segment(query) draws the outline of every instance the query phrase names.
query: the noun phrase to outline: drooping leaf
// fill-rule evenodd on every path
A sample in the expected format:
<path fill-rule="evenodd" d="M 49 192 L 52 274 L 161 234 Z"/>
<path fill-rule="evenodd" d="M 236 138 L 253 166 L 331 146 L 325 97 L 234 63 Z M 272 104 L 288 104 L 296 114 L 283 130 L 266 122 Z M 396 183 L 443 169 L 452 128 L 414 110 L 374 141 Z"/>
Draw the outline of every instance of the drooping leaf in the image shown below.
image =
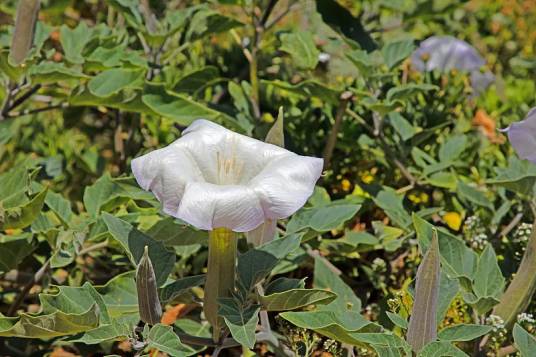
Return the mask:
<path fill-rule="evenodd" d="M 192 94 L 205 87 L 212 84 L 216 83 L 220 81 L 218 68 L 213 66 L 208 66 L 192 71 L 186 74 L 177 80 L 173 86 L 173 91 L 176 92 L 181 93 L 183 92 Z"/>
<path fill-rule="evenodd" d="M 95 287 L 97 291 L 101 294 L 111 318 L 120 320 L 126 317 L 136 323 L 139 321 L 138 307 L 138 303 L 134 271 L 130 271 L 116 276 L 110 280 L 104 285 Z"/>
<path fill-rule="evenodd" d="M 166 353 L 172 356 L 188 356 L 196 354 L 195 350 L 188 346 L 183 344 L 180 339 L 174 331 L 172 327 L 160 324 L 157 324 L 152 327 L 150 331 L 147 339 L 149 348 L 153 348 Z"/>
<path fill-rule="evenodd" d="M 231 298 L 222 298 L 218 300 L 220 308 L 219 309 L 219 315 L 223 317 L 227 326 L 229 329 L 233 338 L 241 344 L 251 349 L 255 344 L 256 341 L 255 336 L 255 331 L 258 321 L 258 314 L 260 310 L 260 307 L 253 305 L 245 308 L 242 306 L 235 300 Z"/>
<path fill-rule="evenodd" d="M 259 301 L 263 309 L 270 311 L 282 311 L 295 310 L 309 305 L 318 304 L 327 304 L 334 300 L 337 296 L 335 293 L 325 290 L 315 289 L 291 289 L 286 291 L 271 294 L 263 296 L 259 296 Z"/>

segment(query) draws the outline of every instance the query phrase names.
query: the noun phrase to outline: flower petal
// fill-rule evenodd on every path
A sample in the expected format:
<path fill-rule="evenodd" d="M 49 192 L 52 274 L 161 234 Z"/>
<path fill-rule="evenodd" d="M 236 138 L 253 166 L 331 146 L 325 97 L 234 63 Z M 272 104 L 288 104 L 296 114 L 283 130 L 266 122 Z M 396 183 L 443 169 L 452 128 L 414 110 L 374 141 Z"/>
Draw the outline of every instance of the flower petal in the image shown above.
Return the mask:
<path fill-rule="evenodd" d="M 485 61 L 475 48 L 466 42 L 450 36 L 431 36 L 422 42 L 417 50 L 413 54 L 411 58 L 412 64 L 417 70 L 422 72 L 427 71 L 431 71 L 436 69 L 445 72 L 454 69 L 469 71 L 479 70 L 485 63 Z M 429 57 L 425 60 L 423 59 Z"/>
<path fill-rule="evenodd" d="M 512 124 L 504 131 L 507 131 L 508 137 L 519 157 L 530 161 L 536 164 L 536 108 L 532 108 L 527 115 L 524 120 Z"/>
<path fill-rule="evenodd" d="M 228 228 L 236 232 L 244 232 L 252 230 L 259 226 L 265 219 L 263 209 L 258 198 L 253 190 L 245 186 L 231 185 L 221 186 L 204 182 L 191 182 L 186 185 L 185 191 L 175 216 L 201 229 L 208 230 L 223 227 Z"/>
<path fill-rule="evenodd" d="M 140 157 L 133 159 L 131 163 L 132 171 L 138 183 L 142 188 L 153 192 L 157 198 L 163 205 L 163 211 L 171 215 L 176 216 L 177 208 L 184 192 L 184 188 L 187 182 L 192 181 L 203 181 L 203 175 L 193 160 L 188 152 L 172 143 L 170 146 L 154 151 Z"/>
<path fill-rule="evenodd" d="M 288 217 L 302 207 L 313 192 L 315 184 L 322 172 L 323 168 L 323 159 L 293 154 L 274 160 L 267 165 L 260 174 L 250 181 L 249 186 L 255 190 L 261 200 L 262 207 L 268 219 L 279 219 Z"/>
<path fill-rule="evenodd" d="M 255 229 L 246 233 L 247 242 L 251 244 L 255 247 L 262 245 L 271 241 L 275 238 L 277 225 L 277 221 L 269 219 L 261 224 Z"/>

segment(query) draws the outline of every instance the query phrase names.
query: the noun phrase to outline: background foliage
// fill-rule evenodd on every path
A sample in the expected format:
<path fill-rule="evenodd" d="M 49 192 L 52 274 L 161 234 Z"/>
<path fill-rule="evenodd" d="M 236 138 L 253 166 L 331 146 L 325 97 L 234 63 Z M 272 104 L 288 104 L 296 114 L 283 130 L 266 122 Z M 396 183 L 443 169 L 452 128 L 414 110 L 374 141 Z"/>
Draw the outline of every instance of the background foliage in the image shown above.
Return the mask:
<path fill-rule="evenodd" d="M 414 300 L 427 299 L 413 284 L 420 263 L 433 271 L 441 261 L 439 276 L 422 277 L 437 294 L 435 316 L 439 333 L 421 347 L 419 356 L 530 355 L 536 346 L 532 293 L 536 285 L 534 256 L 528 258 L 520 273 L 522 292 L 504 293 L 533 239 L 535 166 L 517 158 L 498 129 L 520 119 L 536 104 L 536 4 L 531 1 L 403 1 L 267 0 L 173 1 L 125 0 L 43 1 L 37 16 L 30 0 L 8 1 L 0 3 L 0 97 L 2 103 L 0 125 L 0 351 L 7 355 L 140 355 L 144 353 L 182 355 L 212 352 L 214 347 L 191 343 L 187 336 L 210 337 L 209 327 L 200 314 L 206 258 L 207 235 L 163 214 L 154 196 L 140 189 L 130 175 L 130 159 L 170 143 L 196 118 L 203 117 L 262 140 L 283 107 L 285 147 L 300 154 L 324 157 L 327 169 L 306 207 L 278 225 L 280 238 L 258 249 L 249 249 L 242 239 L 238 267 L 243 296 L 222 303 L 222 314 L 236 344 L 221 354 L 312 355 L 407 356 L 415 346 L 408 326 Z M 479 95 L 471 88 L 466 72 L 418 73 L 408 59 L 420 42 L 432 35 L 452 35 L 477 47 L 496 79 L 492 86 Z M 140 327 L 134 271 L 148 244 L 165 312 L 160 325 Z M 259 309 L 268 311 L 271 331 L 255 335 Z M 17 5 L 27 11 L 14 27 Z M 33 38 L 29 24 L 33 15 L 38 19 Z M 263 294 L 252 288 L 263 279 Z M 526 304 L 510 306 L 519 295 Z M 426 324 L 431 313 L 418 315 Z M 437 246 L 433 239 L 434 225 L 438 230 Z"/>

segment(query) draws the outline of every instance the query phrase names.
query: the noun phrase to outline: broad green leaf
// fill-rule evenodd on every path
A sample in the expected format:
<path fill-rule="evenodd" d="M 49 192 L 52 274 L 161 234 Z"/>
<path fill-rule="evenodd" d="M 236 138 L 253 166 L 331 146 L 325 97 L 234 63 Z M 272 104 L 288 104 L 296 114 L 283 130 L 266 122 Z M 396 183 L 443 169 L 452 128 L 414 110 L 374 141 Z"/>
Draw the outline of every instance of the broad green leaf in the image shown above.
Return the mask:
<path fill-rule="evenodd" d="M 123 179 L 112 179 L 109 174 L 105 174 L 96 181 L 93 185 L 86 187 L 83 199 L 86 209 L 92 217 L 97 217 L 103 207 L 106 207 L 119 199 L 129 199 L 154 200 L 152 194 L 143 190 L 137 186 L 131 185 Z"/>
<path fill-rule="evenodd" d="M 407 228 L 411 223 L 411 216 L 407 212 L 403 206 L 403 196 L 396 193 L 396 191 L 388 187 L 384 187 L 384 189 L 377 194 L 374 198 L 374 202 L 381 208 L 382 208 L 392 221 L 397 225 L 402 228 Z"/>
<path fill-rule="evenodd" d="M 39 297 L 44 314 L 50 314 L 59 311 L 66 313 L 77 314 L 82 314 L 90 309 L 95 303 L 98 307 L 99 322 L 102 324 L 107 324 L 111 322 L 105 303 L 102 297 L 92 285 L 88 281 L 81 287 L 58 286 L 58 292 L 54 294 L 40 294 Z"/>
<path fill-rule="evenodd" d="M 418 353 L 417 357 L 470 357 L 465 353 L 456 347 L 448 342 L 440 341 L 436 341 L 428 344 Z"/>
<path fill-rule="evenodd" d="M 408 327 L 408 321 L 403 317 L 398 314 L 390 312 L 391 311 L 386 311 L 386 313 L 389 319 L 397 326 L 403 329 L 407 329 Z"/>
<path fill-rule="evenodd" d="M 120 319 L 124 317 L 134 321 L 135 324 L 139 321 L 137 292 L 134 278 L 136 273 L 132 271 L 115 276 L 104 285 L 95 287 L 97 291 L 101 294 L 110 316 L 113 319 Z"/>
<path fill-rule="evenodd" d="M 442 229 L 438 229 L 439 246 L 441 257 L 442 265 L 449 277 L 462 279 L 461 282 L 463 286 L 468 287 L 473 278 L 477 263 L 478 256 L 473 250 L 466 246 L 464 242 Z M 423 249 L 428 247 L 430 243 L 430 238 L 432 235 L 433 225 L 414 214 L 413 217 L 413 222 L 419 243 L 422 245 Z"/>
<path fill-rule="evenodd" d="M 20 0 L 18 4 L 14 31 L 11 44 L 9 57 L 10 63 L 16 66 L 24 62 L 29 53 L 34 40 L 35 28 L 39 10 L 40 8 L 40 0 Z"/>
<path fill-rule="evenodd" d="M 56 193 L 52 191 L 48 191 L 45 199 L 45 203 L 58 217 L 63 223 L 68 225 L 72 218 L 73 214 L 70 201 L 66 199 L 60 194 Z"/>
<path fill-rule="evenodd" d="M 169 301 L 191 289 L 193 287 L 199 286 L 203 284 L 205 280 L 205 275 L 197 275 L 193 276 L 190 276 L 179 279 L 165 285 L 160 289 L 160 296 L 163 302 Z"/>
<path fill-rule="evenodd" d="M 122 323 L 114 321 L 109 324 L 104 324 L 94 329 L 87 331 L 82 334 L 76 335 L 65 339 L 65 341 L 72 343 L 82 343 L 87 345 L 98 344 L 109 341 L 119 341 L 124 340 L 128 337 L 132 335 L 132 326 L 127 323 Z"/>
<path fill-rule="evenodd" d="M 14 235 L 0 235 L 0 274 L 15 268 L 28 256 L 32 253 L 35 248 L 32 243 L 32 235 L 28 233 L 23 233 L 23 234 L 14 236 Z"/>
<path fill-rule="evenodd" d="M 388 116 L 389 122 L 391 125 L 404 141 L 405 141 L 413 137 L 418 131 L 413 125 L 398 112 L 391 112 Z"/>
<path fill-rule="evenodd" d="M 131 70 L 120 68 L 113 68 L 100 73 L 89 81 L 88 84 L 89 91 L 95 96 L 105 98 L 115 94 L 124 89 L 129 88 L 127 89 L 139 88 L 143 84 L 144 72 L 139 70 Z"/>
<path fill-rule="evenodd" d="M 269 295 L 277 293 L 281 293 L 293 289 L 305 289 L 305 279 L 296 279 L 292 278 L 280 277 L 270 282 L 265 288 L 265 295 Z"/>
<path fill-rule="evenodd" d="M 136 267 L 144 253 L 144 247 L 148 245 L 150 259 L 153 263 L 157 282 L 159 286 L 165 283 L 170 273 L 173 269 L 175 261 L 175 253 L 169 250 L 160 242 L 154 240 L 142 232 L 138 230 L 129 223 L 108 213 L 103 213 L 103 219 L 111 235 L 122 247 L 131 261 Z"/>
<path fill-rule="evenodd" d="M 75 313 L 65 313 L 61 311 L 57 311 L 51 314 L 34 316 L 27 314 L 21 314 L 19 318 L 10 318 L 0 317 L 0 337 L 10 337 L 47 339 L 62 336 L 70 335 L 90 330 L 98 326 L 99 320 L 99 314 L 97 305 L 95 303 L 91 308 L 84 312 L 79 314 Z"/>
<path fill-rule="evenodd" d="M 263 296 L 259 296 L 259 302 L 264 310 L 271 311 L 284 311 L 293 310 L 315 304 L 328 304 L 334 300 L 337 296 L 335 293 L 325 290 L 315 289 L 293 289 L 285 291 L 271 294 Z"/>
<path fill-rule="evenodd" d="M 378 331 L 380 327 L 364 318 L 357 311 L 348 311 L 341 313 L 334 311 L 309 311 L 297 312 L 292 311 L 281 313 L 279 316 L 296 326 L 306 329 L 311 329 L 318 333 L 341 342 L 356 345 L 363 345 L 362 341 L 356 338 L 360 332 L 371 332 Z"/>
<path fill-rule="evenodd" d="M 385 357 L 406 357 L 412 355 L 411 348 L 403 339 L 396 335 L 389 333 L 357 333 L 352 335 L 355 339 L 372 347 L 376 352 L 378 356 Z"/>
<path fill-rule="evenodd" d="M 246 346 L 250 349 L 254 347 L 256 341 L 255 336 L 255 331 L 258 321 L 258 316 L 260 309 L 258 306 L 254 305 L 245 308 L 239 305 L 237 301 L 231 298 L 222 298 L 218 300 L 219 304 L 219 315 L 223 317 L 227 326 L 229 329 L 233 338 L 242 345 Z"/>
<path fill-rule="evenodd" d="M 160 324 L 155 324 L 150 330 L 147 340 L 149 348 L 153 348 L 172 356 L 189 356 L 197 353 L 190 347 L 183 344 L 177 334 L 173 331 L 173 327 Z"/>
<path fill-rule="evenodd" d="M 211 66 L 208 66 L 192 71 L 184 75 L 176 81 L 172 88 L 173 91 L 179 93 L 183 92 L 192 94 L 210 85 L 221 81 L 222 80 L 219 76 L 219 71 L 217 67 Z"/>
<path fill-rule="evenodd" d="M 401 40 L 387 43 L 381 50 L 385 63 L 390 69 L 392 69 L 397 66 L 408 57 L 414 51 L 415 47 L 412 40 Z"/>
<path fill-rule="evenodd" d="M 310 225 L 312 229 L 319 232 L 323 232 L 338 228 L 345 222 L 355 216 L 355 215 L 361 207 L 361 205 L 346 204 L 342 205 L 325 206 L 314 208 L 315 212 L 312 216 Z"/>
<path fill-rule="evenodd" d="M 474 276 L 473 290 L 477 297 L 481 298 L 492 297 L 497 299 L 502 295 L 505 283 L 505 280 L 499 267 L 497 257 L 491 244 L 487 244 L 484 250 L 478 260 L 477 267 Z"/>
<path fill-rule="evenodd" d="M 191 18 L 185 36 L 187 40 L 192 41 L 199 39 L 212 34 L 226 32 L 232 29 L 243 25 L 244 24 L 232 18 L 223 15 L 206 7 L 200 7 L 199 11 L 196 11 Z"/>
<path fill-rule="evenodd" d="M 449 341 L 469 341 L 473 340 L 490 332 L 494 327 L 486 325 L 466 324 L 460 324 L 445 328 L 439 332 L 438 337 L 440 340 Z"/>
<path fill-rule="evenodd" d="M 336 293 L 336 299 L 328 305 L 319 308 L 323 310 L 331 310 L 343 314 L 349 311 L 359 312 L 361 309 L 361 302 L 350 287 L 342 280 L 342 278 L 332 271 L 329 268 L 323 260 L 319 258 L 315 258 L 314 276 L 314 280 L 313 284 L 316 289 L 326 289 Z"/>
<path fill-rule="evenodd" d="M 515 345 L 521 353 L 521 357 L 531 357 L 536 349 L 536 338 L 525 330 L 525 329 L 516 323 L 513 329 L 513 336 Z"/>
<path fill-rule="evenodd" d="M 250 291 L 256 284 L 269 275 L 277 264 L 290 253 L 298 249 L 301 241 L 301 234 L 292 234 L 282 238 L 272 240 L 272 241 L 250 250 L 238 257 L 237 270 L 240 284 L 245 291 Z"/>
<path fill-rule="evenodd" d="M 471 202 L 476 204 L 493 210 L 493 205 L 487 197 L 483 192 L 473 187 L 466 184 L 462 181 L 458 181 L 457 188 L 457 192 L 461 197 L 465 198 Z"/>
<path fill-rule="evenodd" d="M 449 137 L 441 144 L 438 155 L 441 162 L 450 162 L 454 161 L 459 160 L 461 154 L 465 151 L 467 144 L 467 135 L 455 135 L 450 137 Z"/>
<path fill-rule="evenodd" d="M 446 273 L 442 269 L 441 274 L 439 292 L 439 298 L 437 310 L 437 321 L 442 322 L 448 310 L 453 299 L 457 296 L 460 289 L 460 285 L 457 279 L 452 279 L 448 277 Z"/>
<path fill-rule="evenodd" d="M 281 43 L 282 43 L 279 49 L 290 54 L 292 58 L 292 62 L 299 68 L 306 69 L 311 69 L 315 68 L 318 62 L 318 57 L 320 53 L 316 47 L 312 34 L 305 31 L 298 31 L 296 32 L 286 33 L 281 35 Z"/>
<path fill-rule="evenodd" d="M 438 323 L 437 320 L 437 313 L 439 296 L 440 278 L 440 256 L 437 230 L 433 229 L 430 245 L 426 251 L 417 271 L 414 302 L 409 321 L 406 340 L 412 346 L 413 350 L 418 352 L 428 343 L 436 340 Z"/>
<path fill-rule="evenodd" d="M 296 84 L 292 84 L 288 82 L 279 80 L 261 80 L 261 84 L 269 88 L 272 86 L 279 90 L 283 94 L 294 94 L 295 96 L 305 98 L 316 97 L 326 102 L 333 104 L 338 104 L 341 90 L 327 86 L 325 83 L 312 79 L 308 79 Z"/>
<path fill-rule="evenodd" d="M 39 214 L 44 204 L 45 198 L 47 194 L 47 188 L 37 194 L 27 203 L 19 207 L 12 208 L 0 213 L 0 230 L 11 229 L 21 229 L 30 226 Z"/>
<path fill-rule="evenodd" d="M 452 190 L 456 189 L 458 180 L 455 174 L 450 172 L 441 171 L 433 174 L 429 176 L 426 180 L 428 184 L 438 187 L 445 188 Z"/>
<path fill-rule="evenodd" d="M 30 182 L 27 169 L 22 165 L 17 165 L 16 167 L 4 173 L 0 174 L 0 201 L 3 209 L 20 206 L 29 201 L 26 195 Z"/>
<path fill-rule="evenodd" d="M 73 63 L 80 64 L 84 62 L 84 58 L 82 52 L 86 45 L 89 41 L 92 35 L 92 30 L 88 28 L 85 22 L 81 21 L 76 28 L 72 29 L 63 24 L 60 29 L 60 41 L 64 51 L 65 57 L 68 61 Z"/>
<path fill-rule="evenodd" d="M 533 196 L 536 180 L 536 165 L 526 160 L 521 160 L 514 156 L 509 156 L 508 165 L 506 168 L 496 168 L 497 177 L 487 182 L 490 184 L 496 184 L 504 187 L 509 190 L 516 192 L 522 195 Z"/>

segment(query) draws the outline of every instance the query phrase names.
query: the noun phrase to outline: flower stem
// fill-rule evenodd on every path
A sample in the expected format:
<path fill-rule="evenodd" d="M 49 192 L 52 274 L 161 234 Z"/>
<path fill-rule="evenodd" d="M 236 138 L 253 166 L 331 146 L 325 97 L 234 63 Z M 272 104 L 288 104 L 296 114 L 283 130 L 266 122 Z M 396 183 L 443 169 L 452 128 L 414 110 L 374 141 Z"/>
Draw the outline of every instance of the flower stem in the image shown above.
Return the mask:
<path fill-rule="evenodd" d="M 221 330 L 224 325 L 223 319 L 218 317 L 218 298 L 229 297 L 234 289 L 235 283 L 235 276 L 237 248 L 237 234 L 226 228 L 217 228 L 209 232 L 208 261 L 207 278 L 206 276 L 204 303 L 204 312 L 207 319 L 211 324 L 213 328 L 213 340 L 216 342 L 220 340 Z"/>

